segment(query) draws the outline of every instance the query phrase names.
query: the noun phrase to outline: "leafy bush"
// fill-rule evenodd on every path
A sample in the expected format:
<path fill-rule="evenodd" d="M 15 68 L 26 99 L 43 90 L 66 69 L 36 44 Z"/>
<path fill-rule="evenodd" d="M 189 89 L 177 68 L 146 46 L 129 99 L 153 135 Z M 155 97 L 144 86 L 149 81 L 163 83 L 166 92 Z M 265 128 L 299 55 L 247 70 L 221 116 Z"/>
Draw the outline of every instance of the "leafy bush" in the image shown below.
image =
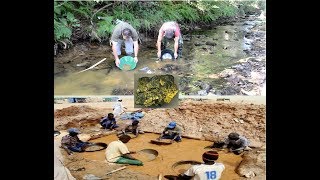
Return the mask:
<path fill-rule="evenodd" d="M 71 10 L 69 9 L 74 9 L 74 5 L 70 2 L 62 2 L 64 3 L 58 5 L 58 3 L 56 2 L 54 2 L 54 37 L 55 41 L 58 41 L 64 39 L 70 39 L 70 38 L 72 34 L 72 29 L 80 26 L 79 20 L 76 18 L 75 17 L 73 13 L 69 12 Z"/>
<path fill-rule="evenodd" d="M 100 42 L 109 38 L 115 25 L 113 22 L 117 19 L 123 20 L 131 24 L 139 32 L 152 31 L 157 32 L 164 21 L 176 21 L 183 27 L 188 27 L 189 25 L 203 22 L 207 23 L 211 23 L 222 17 L 231 17 L 237 15 L 243 15 L 246 13 L 256 12 L 257 9 L 265 9 L 265 1 L 254 0 L 248 1 L 237 1 L 233 0 L 227 1 L 192 1 L 188 0 L 180 1 L 111 1 L 107 1 L 96 0 L 92 1 L 72 1 L 54 2 L 54 38 L 56 42 L 62 40 L 70 40 L 73 36 L 76 39 L 82 37 L 76 34 L 80 31 L 87 36 L 91 35 L 90 40 L 99 40 Z"/>

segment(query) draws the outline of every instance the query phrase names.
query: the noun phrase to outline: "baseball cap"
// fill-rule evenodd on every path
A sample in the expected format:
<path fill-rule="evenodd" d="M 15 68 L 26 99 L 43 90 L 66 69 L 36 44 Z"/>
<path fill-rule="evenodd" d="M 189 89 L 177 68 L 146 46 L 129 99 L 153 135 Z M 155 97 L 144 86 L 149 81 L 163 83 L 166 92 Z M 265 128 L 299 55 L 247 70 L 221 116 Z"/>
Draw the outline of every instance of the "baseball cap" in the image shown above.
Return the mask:
<path fill-rule="evenodd" d="M 176 126 L 176 122 L 172 121 L 172 123 L 171 121 L 167 127 L 170 128 L 174 128 Z"/>
<path fill-rule="evenodd" d="M 81 133 L 79 129 L 75 128 L 71 128 L 67 130 L 69 131 L 67 132 L 71 133 L 75 133 L 80 134 Z"/>

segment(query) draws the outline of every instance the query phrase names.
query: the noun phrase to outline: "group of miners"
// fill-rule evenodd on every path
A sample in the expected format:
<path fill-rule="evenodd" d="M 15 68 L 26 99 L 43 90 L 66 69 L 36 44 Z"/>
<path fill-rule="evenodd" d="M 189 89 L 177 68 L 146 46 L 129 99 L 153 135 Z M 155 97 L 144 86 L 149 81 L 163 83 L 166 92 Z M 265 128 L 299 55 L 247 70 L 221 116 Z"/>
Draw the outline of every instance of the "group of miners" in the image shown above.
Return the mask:
<path fill-rule="evenodd" d="M 144 132 L 139 129 L 139 120 L 132 120 L 132 123 L 123 130 L 123 129 L 118 132 L 118 140 L 113 142 L 109 143 L 105 152 L 106 158 L 108 162 L 113 163 L 135 165 L 140 166 L 144 163 L 131 155 L 137 152 L 130 151 L 126 145 L 132 137 L 127 134 L 133 133 L 136 137 Z M 212 150 L 204 153 L 202 157 L 204 164 L 194 165 L 184 173 L 179 175 L 174 178 L 179 179 L 189 179 L 193 177 L 196 179 L 219 179 L 225 167 L 222 163 L 215 163 L 219 156 L 218 151 Z M 223 141 L 214 143 L 210 147 L 214 149 L 217 148 L 228 148 L 229 151 L 236 154 L 240 154 L 248 148 L 248 141 L 245 137 L 241 136 L 237 133 L 233 133 L 235 132 L 229 134 L 227 138 Z M 90 143 L 81 141 L 77 136 L 81 132 L 76 128 L 71 128 L 68 130 L 69 134 L 64 136 L 61 141 L 62 146 L 70 155 L 73 152 L 81 152 L 85 151 L 85 148 L 90 145 Z M 182 129 L 175 121 L 171 121 L 165 128 L 157 140 L 166 139 L 170 139 L 172 143 L 173 141 L 180 142 L 182 141 L 181 132 L 182 134 Z M 109 129 L 117 129 L 116 121 L 112 113 L 109 113 L 106 118 L 102 118 L 101 123 L 101 127 Z"/>

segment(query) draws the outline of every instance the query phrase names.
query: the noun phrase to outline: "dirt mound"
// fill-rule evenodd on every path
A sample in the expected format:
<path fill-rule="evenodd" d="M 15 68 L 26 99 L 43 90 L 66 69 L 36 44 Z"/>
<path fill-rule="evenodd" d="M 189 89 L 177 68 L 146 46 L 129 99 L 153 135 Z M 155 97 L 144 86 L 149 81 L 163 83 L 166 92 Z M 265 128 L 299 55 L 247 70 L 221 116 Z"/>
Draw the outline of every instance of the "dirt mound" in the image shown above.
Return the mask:
<path fill-rule="evenodd" d="M 82 106 L 73 106 L 61 109 L 56 110 L 55 114 L 54 112 L 54 117 L 57 118 L 68 116 L 74 116 L 78 115 L 82 113 L 93 112 L 97 111 L 96 110 L 88 106 L 84 106 L 86 105 Z"/>
<path fill-rule="evenodd" d="M 265 105 L 230 103 L 218 103 L 210 100 L 202 101 L 185 100 L 180 103 L 179 107 L 172 109 L 155 109 L 148 112 L 142 120 L 141 125 L 143 131 L 161 133 L 170 121 L 175 120 L 183 129 L 183 136 L 188 137 L 210 140 L 220 140 L 225 138 L 230 132 L 236 132 L 246 137 L 252 142 L 265 142 L 265 120 L 266 116 L 265 109 Z"/>
<path fill-rule="evenodd" d="M 264 150 L 257 150 L 255 151 L 250 151 L 247 153 L 243 155 L 243 159 L 236 171 L 241 176 L 247 178 L 262 179 L 264 179 L 266 176 L 265 171 L 266 173 L 266 151 Z"/>
<path fill-rule="evenodd" d="M 83 119 L 79 119 L 79 120 L 77 119 L 70 121 L 66 124 L 65 124 L 63 129 L 66 129 L 74 127 L 79 128 L 84 128 L 94 126 L 98 124 L 99 124 L 100 120 L 100 118 L 85 118 Z"/>

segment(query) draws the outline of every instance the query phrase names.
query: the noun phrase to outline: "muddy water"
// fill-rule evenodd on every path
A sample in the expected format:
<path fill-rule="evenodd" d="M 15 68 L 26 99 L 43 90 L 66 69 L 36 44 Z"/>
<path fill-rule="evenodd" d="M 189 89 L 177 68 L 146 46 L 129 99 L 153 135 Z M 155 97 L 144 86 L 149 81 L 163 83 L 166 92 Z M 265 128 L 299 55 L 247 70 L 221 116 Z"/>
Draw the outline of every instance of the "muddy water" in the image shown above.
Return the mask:
<path fill-rule="evenodd" d="M 242 26 L 243 22 L 238 22 L 233 25 L 220 26 L 212 30 L 200 31 L 193 32 L 193 36 L 196 36 L 191 41 L 193 44 L 197 42 L 200 43 L 205 43 L 209 40 L 217 44 L 215 46 L 205 45 L 201 45 L 199 49 L 198 47 L 193 49 L 193 57 L 195 62 L 191 69 L 199 76 L 209 77 L 209 75 L 217 73 L 234 64 L 240 59 L 244 58 L 246 55 L 243 50 L 250 47 L 247 41 L 244 37 L 246 26 Z"/>
<path fill-rule="evenodd" d="M 110 57 L 104 62 L 99 65 L 99 69 L 95 69 L 89 70 L 78 74 L 76 73 L 86 68 L 82 67 L 76 67 L 76 63 L 72 71 L 62 75 L 56 76 L 54 79 L 54 95 L 101 95 L 112 94 L 112 89 L 133 89 L 134 85 L 134 74 L 139 73 L 146 74 L 146 72 L 141 71 L 142 68 L 147 67 L 154 73 L 158 73 L 161 74 L 162 72 L 158 70 L 160 68 L 167 62 L 174 64 L 179 64 L 176 62 L 172 62 L 171 60 L 157 61 L 156 54 L 156 50 L 152 50 L 144 51 L 141 50 L 139 54 L 139 61 L 135 69 L 130 71 L 123 71 L 116 67 L 112 58 Z M 102 59 L 92 60 L 92 65 Z M 105 52 L 98 52 L 98 54 L 105 54 Z"/>
<path fill-rule="evenodd" d="M 181 143 L 174 143 L 170 145 L 157 145 L 149 143 L 151 139 L 156 139 L 159 135 L 150 133 L 146 133 L 136 138 L 131 139 L 127 144 L 130 151 L 138 151 L 144 149 L 154 149 L 158 151 L 159 155 L 154 161 L 144 162 L 144 166 L 129 166 L 128 168 L 134 171 L 153 176 L 158 176 L 159 174 L 166 175 L 176 175 L 186 170 L 189 166 L 187 165 L 179 166 L 172 170 L 172 166 L 175 162 L 185 160 L 193 160 L 202 162 L 202 154 L 209 149 L 204 149 L 204 147 L 212 144 L 212 142 L 189 139 L 184 138 Z M 220 156 L 217 162 L 220 162 L 224 164 L 226 168 L 223 173 L 222 180 L 227 180 L 240 179 L 239 175 L 235 173 L 235 169 L 240 163 L 242 159 L 241 156 L 236 156 L 236 155 L 220 151 Z M 81 153 L 85 159 L 103 161 L 105 160 L 105 150 L 102 151 L 94 152 Z M 112 135 L 104 137 L 97 139 L 91 141 L 95 142 L 104 142 L 108 144 L 112 141 L 117 140 L 116 135 Z"/>
<path fill-rule="evenodd" d="M 245 37 L 246 33 L 258 22 L 250 20 L 242 20 L 231 25 L 218 26 L 211 29 L 191 32 L 190 34 L 184 33 L 185 40 L 183 50 L 183 57 L 177 61 L 166 60 L 162 61 L 157 61 L 156 55 L 158 51 L 154 48 L 150 48 L 155 46 L 156 39 L 150 42 L 140 44 L 139 61 L 136 68 L 130 71 L 123 71 L 115 66 L 113 57 L 109 45 L 99 45 L 98 48 L 87 45 L 81 48 L 75 47 L 60 56 L 55 58 L 55 65 L 61 69 L 55 73 L 54 84 L 54 91 L 55 95 L 103 95 L 112 94 L 113 89 L 133 89 L 134 74 L 139 73 L 148 73 L 140 69 L 145 68 L 150 69 L 149 73 L 167 73 L 179 75 L 184 78 L 184 82 L 180 82 L 180 89 L 184 95 L 198 95 L 199 87 L 194 84 L 199 80 L 211 85 L 215 89 L 220 89 L 226 86 L 226 80 L 217 76 L 220 72 L 236 64 L 241 59 L 248 57 L 244 50 L 251 51 L 251 45 L 253 40 Z M 95 68 L 79 74 L 74 74 L 85 69 L 104 58 L 108 59 Z M 173 50 L 173 42 L 167 47 Z M 215 43 L 217 45 L 206 45 L 207 42 Z M 82 63 L 87 63 L 87 65 L 79 67 Z M 197 42 L 201 44 L 196 46 Z M 119 93 L 124 95 L 128 94 Z M 172 69 L 171 67 L 177 67 Z"/>

